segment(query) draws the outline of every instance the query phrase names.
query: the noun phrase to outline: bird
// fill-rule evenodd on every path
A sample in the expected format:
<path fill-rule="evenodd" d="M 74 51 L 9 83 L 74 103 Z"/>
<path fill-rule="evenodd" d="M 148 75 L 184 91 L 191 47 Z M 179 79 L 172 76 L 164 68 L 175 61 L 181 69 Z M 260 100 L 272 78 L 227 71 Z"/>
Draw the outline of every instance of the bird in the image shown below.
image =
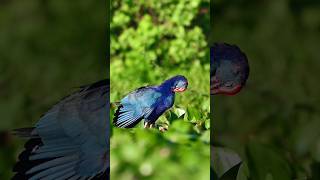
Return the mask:
<path fill-rule="evenodd" d="M 108 78 L 94 83 L 80 87 L 79 90 L 64 98 L 56 104 L 47 112 L 41 117 L 34 127 L 15 129 L 12 134 L 30 139 L 25 143 L 23 152 L 19 155 L 18 162 L 14 165 L 13 170 L 14 174 L 12 180 L 22 180 L 26 179 L 31 180 L 45 179 L 47 180 L 62 179 L 60 180 L 69 179 L 93 179 L 97 180 L 101 179 L 109 179 L 109 143 L 109 109 L 110 105 L 109 96 L 109 82 Z"/>
<path fill-rule="evenodd" d="M 247 57 L 240 49 L 240 48 L 235 45 L 231 45 L 226 43 L 216 43 L 210 47 L 210 62 L 211 66 L 210 71 L 210 94 L 213 95 L 221 94 L 224 95 L 234 95 L 240 92 L 245 85 L 249 75 L 249 65 Z"/>
<path fill-rule="evenodd" d="M 113 122 L 116 127 L 125 128 L 132 128 L 138 124 L 144 118 L 144 128 L 150 128 L 154 127 L 155 123 L 160 116 L 167 110 L 173 106 L 176 92 L 182 92 L 186 90 L 188 85 L 188 81 L 186 77 L 182 75 L 177 75 L 164 81 L 162 84 L 154 86 L 147 86 L 141 87 L 131 92 L 124 97 L 120 102 L 114 116 Z M 160 132 L 163 130 L 159 128 Z"/>

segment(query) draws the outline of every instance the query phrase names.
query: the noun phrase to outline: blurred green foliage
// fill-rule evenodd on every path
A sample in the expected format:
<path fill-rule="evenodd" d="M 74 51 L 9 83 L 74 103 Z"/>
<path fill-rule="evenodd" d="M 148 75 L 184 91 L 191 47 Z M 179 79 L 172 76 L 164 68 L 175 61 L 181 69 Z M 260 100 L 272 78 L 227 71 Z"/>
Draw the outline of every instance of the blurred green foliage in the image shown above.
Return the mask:
<path fill-rule="evenodd" d="M 213 96 L 214 110 L 214 119 L 211 125 L 213 130 L 212 142 L 216 145 L 227 147 L 234 150 L 242 159 L 246 168 L 240 168 L 238 179 L 244 180 L 250 178 L 256 180 L 275 179 L 319 179 L 320 165 L 320 111 L 319 107 L 320 99 L 319 93 L 320 89 L 319 81 L 320 55 L 319 51 L 320 43 L 320 2 L 315 0 L 274 0 L 268 1 L 234 0 L 226 1 L 214 0 L 212 6 L 213 20 L 212 33 L 210 37 L 210 42 L 226 42 L 238 45 L 247 55 L 250 63 L 251 71 L 247 85 L 239 95 L 233 97 Z"/>
<path fill-rule="evenodd" d="M 186 76 L 189 82 L 189 86 L 186 92 L 177 94 L 174 107 L 163 115 L 157 122 L 161 126 L 169 126 L 168 131 L 162 133 L 156 129 L 143 129 L 142 125 L 130 130 L 126 129 L 113 128 L 111 139 L 111 179 L 209 179 L 210 155 L 210 121 L 209 72 L 210 64 L 206 38 L 206 34 L 209 24 L 205 23 L 199 24 L 196 20 L 202 18 L 209 18 L 208 10 L 209 1 L 192 0 L 186 1 L 169 0 L 161 1 L 145 1 L 141 0 L 123 1 L 116 0 L 111 2 L 111 56 L 110 73 L 111 83 L 110 98 L 112 103 L 118 101 L 132 90 L 142 86 L 159 84 L 169 77 L 179 74 Z M 115 110 L 115 106 L 111 111 L 111 120 Z"/>
<path fill-rule="evenodd" d="M 10 178 L 13 165 L 22 149 L 24 141 L 11 135 L 10 130 L 17 128 L 33 126 L 38 120 L 41 115 L 46 112 L 49 108 L 63 97 L 76 90 L 79 86 L 94 82 L 105 78 L 107 74 L 107 64 L 105 56 L 106 52 L 106 17 L 105 2 L 82 0 L 76 2 L 60 0 L 48 0 L 8 1 L 0 1 L 0 113 L 1 117 L 0 124 L 0 179 L 5 180 Z"/>

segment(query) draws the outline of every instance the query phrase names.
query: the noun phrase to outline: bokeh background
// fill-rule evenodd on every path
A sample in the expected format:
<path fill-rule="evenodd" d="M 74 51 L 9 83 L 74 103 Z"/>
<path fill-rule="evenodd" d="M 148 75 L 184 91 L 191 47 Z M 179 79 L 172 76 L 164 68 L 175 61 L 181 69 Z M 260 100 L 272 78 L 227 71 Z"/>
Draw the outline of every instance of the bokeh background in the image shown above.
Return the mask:
<path fill-rule="evenodd" d="M 320 99 L 319 71 L 320 67 L 320 2 L 315 0 L 272 0 L 268 1 L 234 0 L 227 1 L 219 0 L 212 0 L 213 20 L 212 33 L 210 37 L 210 42 L 226 42 L 238 45 L 247 55 L 250 63 L 251 71 L 247 85 L 239 95 L 233 97 L 219 96 L 214 96 L 214 118 L 211 126 L 213 130 L 212 142 L 217 146 L 222 146 L 238 154 L 244 163 L 240 167 L 239 172 L 235 170 L 232 177 L 241 180 L 250 178 L 255 180 L 266 179 L 284 180 L 301 179 L 320 179 L 320 111 L 319 107 Z"/>
<path fill-rule="evenodd" d="M 130 132 L 113 129 L 111 156 L 111 175 L 118 178 L 139 179 L 164 179 L 173 178 L 208 179 L 209 164 L 208 131 L 210 127 L 208 102 L 209 76 L 208 53 L 204 47 L 210 42 L 226 42 L 239 45 L 249 58 L 251 71 L 247 86 L 239 95 L 232 97 L 221 96 L 214 97 L 214 120 L 211 126 L 213 130 L 212 142 L 216 146 L 223 146 L 239 156 L 243 162 L 239 170 L 235 173 L 238 179 L 283 179 L 320 179 L 320 145 L 319 94 L 320 86 L 318 82 L 320 29 L 320 5 L 318 0 L 272 0 L 268 1 L 234 0 L 225 1 L 217 0 L 212 1 L 213 27 L 209 26 L 208 1 L 176 1 L 172 0 L 158 1 L 112 1 L 112 20 L 111 25 L 112 37 L 112 56 L 111 99 L 117 101 L 126 93 L 142 85 L 157 84 L 174 74 L 185 74 L 190 82 L 189 90 L 177 95 L 175 107 L 161 118 L 161 123 L 169 125 L 169 131 L 163 134 L 155 130 L 147 131 L 136 129 Z M 106 11 L 104 2 L 81 0 L 75 2 L 60 0 L 48 0 L 10 1 L 0 1 L 0 168 L 0 179 L 9 179 L 14 161 L 21 150 L 24 141 L 10 135 L 9 130 L 21 127 L 32 126 L 40 116 L 62 97 L 75 90 L 74 88 L 101 79 L 107 75 L 105 66 L 106 38 L 105 34 Z M 213 32 L 208 36 L 210 27 Z"/>
<path fill-rule="evenodd" d="M 142 86 L 159 84 L 166 79 L 178 74 L 185 75 L 189 81 L 188 91 L 176 94 L 175 106 L 158 120 L 159 125 L 168 126 L 168 131 L 163 133 L 156 129 L 147 130 L 140 126 L 131 130 L 114 128 L 111 137 L 111 179 L 206 179 L 210 179 L 210 117 L 209 74 L 209 49 L 207 45 L 209 25 L 209 1 L 192 0 L 166 0 L 162 1 L 152 0 L 147 1 L 133 0 L 124 1 L 116 0 L 111 2 L 111 22 L 110 26 L 111 50 L 110 78 L 111 82 L 110 98 L 112 102 L 118 101 L 132 90 Z M 112 108 L 111 121 L 116 107 Z"/>
<path fill-rule="evenodd" d="M 0 117 L 0 179 L 5 180 L 11 178 L 11 170 L 18 155 L 22 150 L 23 144 L 25 141 L 11 135 L 10 130 L 17 128 L 33 126 L 42 114 L 46 112 L 51 106 L 70 93 L 76 90 L 79 86 L 91 83 L 106 78 L 107 74 L 107 68 L 106 55 L 107 51 L 106 40 L 106 3 L 103 1 L 97 1 L 79 0 L 75 2 L 62 0 L 30 0 L 26 1 L 0 1 Z"/>

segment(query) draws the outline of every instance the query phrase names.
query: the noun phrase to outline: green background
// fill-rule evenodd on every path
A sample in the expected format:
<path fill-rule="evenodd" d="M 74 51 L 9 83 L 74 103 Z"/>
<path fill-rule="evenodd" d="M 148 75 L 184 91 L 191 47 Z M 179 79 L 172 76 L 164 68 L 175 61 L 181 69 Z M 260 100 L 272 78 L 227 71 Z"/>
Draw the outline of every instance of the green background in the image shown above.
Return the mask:
<path fill-rule="evenodd" d="M 247 54 L 251 70 L 247 85 L 239 95 L 233 97 L 219 96 L 213 96 L 214 110 L 214 117 L 212 125 L 213 133 L 212 142 L 234 150 L 245 162 L 240 171 L 238 179 L 246 179 L 247 173 L 253 180 L 278 179 L 319 179 L 320 165 L 320 111 L 319 107 L 320 99 L 319 93 L 320 89 L 319 81 L 320 55 L 320 2 L 313 0 L 274 0 L 268 1 L 234 0 L 226 1 L 214 0 L 212 5 L 213 11 L 211 42 L 226 42 L 237 45 Z M 249 172 L 244 168 L 247 164 L 249 168 Z"/>
<path fill-rule="evenodd" d="M 105 78 L 107 74 L 106 49 L 106 7 L 105 2 L 79 0 L 75 2 L 62 0 L 29 0 L 27 1 L 0 1 L 0 8 L 0 117 L 0 179 L 5 180 L 11 178 L 11 170 L 18 155 L 22 150 L 23 144 L 25 141 L 11 135 L 10 130 L 15 128 L 28 127 L 33 126 L 38 120 L 40 116 L 63 97 L 76 90 L 79 86 L 94 82 Z"/>

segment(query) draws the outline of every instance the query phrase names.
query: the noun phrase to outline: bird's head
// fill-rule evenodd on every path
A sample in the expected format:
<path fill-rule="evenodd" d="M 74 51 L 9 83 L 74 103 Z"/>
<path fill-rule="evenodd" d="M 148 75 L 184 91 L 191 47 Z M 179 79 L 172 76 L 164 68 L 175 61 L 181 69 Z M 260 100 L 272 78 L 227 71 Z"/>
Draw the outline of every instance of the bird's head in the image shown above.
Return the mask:
<path fill-rule="evenodd" d="M 182 92 L 186 90 L 188 85 L 188 81 L 185 77 L 181 75 L 177 75 L 177 76 L 172 77 L 164 82 L 162 85 L 166 87 L 171 88 L 169 89 L 173 92 Z"/>
<path fill-rule="evenodd" d="M 237 94 L 242 88 L 245 84 L 249 74 L 249 68 L 248 61 L 246 56 L 237 46 L 226 44 L 222 44 L 218 43 L 220 44 L 216 44 L 210 48 L 211 69 L 210 76 L 211 85 L 210 86 L 210 92 L 214 95 L 218 94 L 233 95 Z"/>

